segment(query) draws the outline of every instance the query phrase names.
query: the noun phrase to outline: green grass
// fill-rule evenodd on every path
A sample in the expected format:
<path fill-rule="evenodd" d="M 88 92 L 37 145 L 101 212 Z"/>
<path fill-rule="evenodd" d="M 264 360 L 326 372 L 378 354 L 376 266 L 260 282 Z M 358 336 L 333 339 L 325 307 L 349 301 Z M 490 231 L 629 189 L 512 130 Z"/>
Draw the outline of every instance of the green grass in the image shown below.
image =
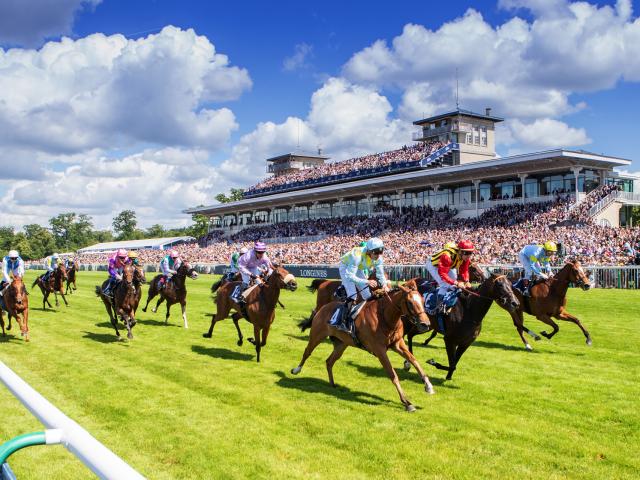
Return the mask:
<path fill-rule="evenodd" d="M 436 394 L 428 397 L 416 373 L 401 371 L 402 358 L 390 353 L 406 393 L 419 409 L 415 414 L 405 413 L 393 387 L 375 358 L 363 351 L 349 348 L 334 369 L 338 388 L 328 387 L 324 361 L 331 349 L 329 342 L 318 347 L 300 375 L 294 378 L 288 371 L 298 364 L 307 339 L 294 324 L 310 310 L 314 298 L 303 288 L 281 295 L 287 310 L 279 310 L 260 364 L 255 362 L 253 345 L 236 346 L 236 332 L 230 319 L 217 325 L 212 339 L 201 338 L 210 323 L 205 314 L 214 311 L 208 290 L 214 277 L 204 275 L 189 284 L 189 330 L 183 329 L 178 307 L 174 308 L 169 326 L 164 325 L 164 307 L 156 314 L 140 312 L 133 341 L 116 341 L 103 306 L 92 292 L 104 274 L 81 273 L 78 292 L 69 297 L 70 306 L 42 313 L 40 291 L 31 293 L 31 343 L 24 343 L 14 329 L 0 343 L 0 358 L 42 394 L 149 479 L 261 478 L 392 478 L 396 479 L 559 478 L 602 479 L 637 478 L 640 465 L 637 453 L 640 427 L 638 401 L 640 291 L 570 291 L 569 310 L 580 317 L 593 336 L 593 346 L 588 348 L 578 327 L 562 321 L 559 334 L 551 341 L 532 342 L 534 353 L 525 352 L 506 312 L 493 306 L 478 340 L 465 354 L 451 383 L 442 381 L 446 373 L 427 366 L 425 360 L 432 357 L 446 364 L 442 338 L 414 351 L 435 385 Z M 59 479 L 92 478 L 89 471 L 61 446 L 28 448 L 11 457 L 12 468 L 21 479 Z M 37 420 L 5 389 L 0 386 L 0 437 L 3 441 L 22 433 L 43 429 Z M 540 332 L 542 324 L 530 318 L 527 325 Z M 245 336 L 252 336 L 251 325 L 242 323 Z"/>

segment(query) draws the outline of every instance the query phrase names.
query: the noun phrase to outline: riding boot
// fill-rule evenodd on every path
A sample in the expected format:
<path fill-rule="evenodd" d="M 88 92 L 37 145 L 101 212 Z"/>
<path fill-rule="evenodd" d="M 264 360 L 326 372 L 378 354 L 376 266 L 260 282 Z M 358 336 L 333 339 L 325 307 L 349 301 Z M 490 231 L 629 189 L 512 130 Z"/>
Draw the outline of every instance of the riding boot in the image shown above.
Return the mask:
<path fill-rule="evenodd" d="M 525 279 L 523 287 L 523 296 L 528 297 L 530 297 L 530 290 L 532 283 L 531 281 L 526 281 Z"/>
<path fill-rule="evenodd" d="M 350 325 L 351 321 L 350 316 L 353 305 L 353 299 L 347 299 L 340 308 L 342 308 L 335 317 L 333 322 L 330 322 L 332 326 L 339 330 L 347 333 L 351 333 Z"/>
<path fill-rule="evenodd" d="M 242 294 L 243 291 L 247 288 L 244 283 L 241 285 L 237 285 L 234 289 L 230 296 L 231 299 L 236 303 L 241 306 L 242 306 L 246 305 L 246 301 L 243 295 Z"/>

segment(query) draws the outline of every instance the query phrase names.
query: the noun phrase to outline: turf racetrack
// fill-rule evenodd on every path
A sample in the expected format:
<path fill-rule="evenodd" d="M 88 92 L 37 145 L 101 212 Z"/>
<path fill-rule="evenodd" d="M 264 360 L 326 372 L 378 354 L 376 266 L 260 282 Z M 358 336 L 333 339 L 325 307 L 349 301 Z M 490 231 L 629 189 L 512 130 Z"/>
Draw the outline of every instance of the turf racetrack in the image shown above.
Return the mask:
<path fill-rule="evenodd" d="M 640 291 L 601 290 L 569 292 L 569 310 L 581 318 L 594 339 L 589 348 L 577 326 L 561 321 L 559 334 L 551 341 L 532 342 L 535 351 L 526 353 L 506 312 L 495 306 L 489 312 L 479 339 L 465 354 L 451 382 L 442 381 L 446 374 L 425 364 L 429 357 L 447 363 L 441 337 L 414 352 L 433 382 L 437 394 L 428 397 L 416 372 L 402 372 L 402 358 L 390 352 L 405 391 L 419 411 L 407 414 L 377 360 L 366 352 L 349 348 L 334 369 L 338 388 L 328 386 L 324 361 L 332 349 L 328 341 L 318 347 L 299 376 L 293 377 L 288 370 L 297 365 L 308 339 L 295 326 L 315 302 L 302 279 L 297 292 L 283 292 L 281 298 L 287 310 L 279 309 L 260 363 L 255 362 L 253 345 L 236 346 L 236 332 L 230 319 L 216 325 L 213 339 L 201 338 L 214 308 L 208 291 L 214 277 L 203 275 L 195 281 L 187 280 L 189 330 L 183 329 L 179 306 L 174 306 L 169 326 L 164 325 L 164 306 L 157 314 L 139 312 L 134 341 L 116 341 L 103 306 L 92 291 L 105 275 L 83 271 L 78 278 L 79 291 L 69 296 L 70 306 L 42 312 L 40 291 L 36 288 L 30 294 L 31 343 L 23 343 L 16 325 L 5 339 L 0 338 L 0 358 L 47 398 L 145 476 L 156 479 L 271 478 L 391 478 L 395 479 L 460 478 L 611 479 L 638 478 L 640 437 L 639 364 Z M 60 445 L 25 449 L 10 458 L 13 470 L 20 479 L 59 479 L 92 478 L 92 473 Z M 0 387 L 0 440 L 24 433 L 43 429 L 41 425 L 4 387 Z M 537 332 L 544 329 L 542 324 L 530 318 L 526 324 Z M 251 325 L 241 322 L 245 337 L 253 335 Z M 30 285 L 35 273 L 29 272 L 26 277 Z"/>

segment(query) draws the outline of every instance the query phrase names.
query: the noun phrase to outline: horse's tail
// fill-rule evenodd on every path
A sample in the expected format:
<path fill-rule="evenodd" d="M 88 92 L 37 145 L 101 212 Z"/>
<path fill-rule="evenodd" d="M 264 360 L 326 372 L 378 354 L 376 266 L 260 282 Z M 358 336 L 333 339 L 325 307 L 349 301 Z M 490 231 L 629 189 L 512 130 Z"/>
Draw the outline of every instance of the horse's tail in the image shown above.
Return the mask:
<path fill-rule="evenodd" d="M 221 285 L 222 283 L 222 279 L 218 281 L 213 283 L 211 287 L 211 292 L 214 293 L 216 292 Z"/>
<path fill-rule="evenodd" d="M 40 276 L 36 277 L 36 278 L 32 284 L 31 289 L 33 289 L 36 285 L 40 279 Z"/>
<path fill-rule="evenodd" d="M 313 310 L 308 318 L 298 323 L 298 325 L 300 328 L 302 332 L 311 327 L 313 320 L 314 317 L 316 312 Z"/>
<path fill-rule="evenodd" d="M 311 284 L 311 285 L 307 287 L 308 291 L 312 292 L 312 293 L 317 291 L 321 284 L 325 282 L 327 280 L 323 279 L 314 279 Z"/>
<path fill-rule="evenodd" d="M 100 297 L 102 292 L 102 288 L 99 286 L 95 286 L 95 292 L 96 296 Z"/>

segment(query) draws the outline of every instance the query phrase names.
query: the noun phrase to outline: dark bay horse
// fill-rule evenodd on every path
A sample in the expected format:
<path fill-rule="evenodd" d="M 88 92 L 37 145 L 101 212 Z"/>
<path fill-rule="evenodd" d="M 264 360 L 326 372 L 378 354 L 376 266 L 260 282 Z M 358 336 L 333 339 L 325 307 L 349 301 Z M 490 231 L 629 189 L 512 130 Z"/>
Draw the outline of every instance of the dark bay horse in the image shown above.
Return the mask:
<path fill-rule="evenodd" d="M 295 277 L 282 267 L 274 265 L 274 269 L 264 282 L 254 287 L 252 291 L 247 294 L 246 304 L 244 309 L 231 299 L 230 294 L 240 282 L 227 282 L 220 287 L 215 298 L 216 306 L 216 313 L 212 317 L 211 324 L 208 332 L 202 335 L 206 338 L 211 338 L 214 327 L 217 322 L 226 319 L 233 308 L 236 312 L 231 316 L 238 333 L 238 346 L 243 345 L 243 336 L 238 323 L 242 316 L 254 326 L 254 337 L 247 340 L 254 345 L 256 350 L 256 361 L 260 361 L 261 348 L 266 346 L 268 333 L 275 317 L 275 309 L 279 299 L 280 291 L 284 288 L 294 292 L 297 288 Z"/>
<path fill-rule="evenodd" d="M 432 359 L 427 362 L 439 369 L 449 371 L 445 379 L 450 380 L 462 355 L 481 333 L 482 322 L 494 300 L 501 306 L 511 312 L 515 311 L 520 305 L 512 289 L 511 282 L 503 275 L 491 275 L 483 281 L 477 289 L 464 291 L 460 296 L 457 303 L 453 307 L 450 313 L 446 315 L 444 322 L 445 330 L 444 339 L 449 365 L 447 366 L 437 363 Z M 436 326 L 436 318 L 430 318 L 432 324 Z"/>
<path fill-rule="evenodd" d="M 355 319 L 357 337 L 362 347 L 377 357 L 398 392 L 401 402 L 409 413 L 416 409 L 406 396 L 401 386 L 397 375 L 390 362 L 387 352 L 390 348 L 414 365 L 424 383 L 426 392 L 431 394 L 435 392 L 427 376 L 415 357 L 410 353 L 403 339 L 404 330 L 401 317 L 406 316 L 417 326 L 426 331 L 430 327 L 429 319 L 424 310 L 424 302 L 414 283 L 408 283 L 376 298 L 372 296 L 364 305 Z M 307 360 L 317 346 L 329 336 L 333 344 L 333 351 L 326 361 L 327 371 L 330 385 L 335 386 L 332 369 L 334 364 L 342 355 L 347 347 L 356 345 L 351 335 L 337 329 L 329 323 L 337 308 L 342 304 L 338 300 L 321 307 L 312 317 L 300 324 L 302 331 L 311 327 L 309 340 L 299 365 L 290 371 L 295 375 L 299 374 Z"/>
<path fill-rule="evenodd" d="M 156 275 L 151 282 L 149 288 L 147 301 L 143 311 L 146 312 L 150 301 L 157 295 L 160 296 L 155 307 L 151 311 L 155 313 L 160 304 L 166 300 L 167 310 L 165 320 L 165 324 L 167 324 L 170 316 L 170 307 L 174 304 L 178 303 L 181 305 L 184 328 L 188 328 L 186 309 L 186 299 L 187 295 L 186 284 L 186 277 L 196 280 L 199 274 L 187 262 L 183 262 L 177 270 L 176 274 L 172 276 L 171 280 L 166 282 L 164 288 L 160 288 L 160 280 L 163 275 Z"/>
<path fill-rule="evenodd" d="M 67 271 L 63 264 L 60 264 L 56 270 L 50 275 L 48 281 L 45 283 L 43 279 L 44 274 L 38 276 L 32 285 L 32 289 L 37 284 L 41 290 L 43 295 L 43 311 L 45 308 L 45 303 L 49 305 L 50 308 L 53 308 L 48 300 L 49 294 L 54 293 L 56 308 L 59 304 L 57 294 L 60 294 L 66 306 L 69 305 L 65 297 L 63 290 L 64 286 L 64 282 L 67 278 Z"/>
<path fill-rule="evenodd" d="M 126 265 L 123 267 L 122 280 L 117 283 L 113 290 L 113 299 L 103 293 L 105 286 L 109 280 L 105 280 L 101 286 L 96 286 L 95 291 L 96 295 L 101 298 L 109 315 L 111 324 L 115 330 L 117 338 L 121 338 L 117 325 L 119 316 L 128 331 L 127 335 L 128 339 L 133 339 L 132 330 L 136 323 L 135 316 L 135 311 L 140 298 L 135 284 L 135 280 L 137 269 L 131 265 Z"/>
<path fill-rule="evenodd" d="M 72 266 L 67 272 L 66 285 L 66 289 L 65 294 L 73 293 L 74 290 L 77 290 L 76 275 L 79 270 L 79 264 L 78 260 L 74 260 Z"/>
<path fill-rule="evenodd" d="M 566 311 L 567 300 L 566 295 L 570 282 L 586 291 L 591 287 L 590 282 L 579 261 L 575 260 L 570 260 L 552 278 L 545 280 L 530 287 L 530 297 L 524 297 L 516 288 L 514 292 L 521 304 L 517 310 L 509 312 L 520 337 L 527 350 L 532 350 L 531 346 L 524 337 L 523 332 L 526 332 L 537 340 L 541 338 L 535 333 L 524 326 L 524 312 L 529 314 L 552 327 L 553 331 L 548 334 L 545 330 L 540 334 L 550 340 L 560 329 L 551 317 L 558 319 L 575 323 L 581 330 L 585 337 L 587 346 L 592 344 L 591 336 L 579 319 Z"/>
<path fill-rule="evenodd" d="M 136 290 L 136 294 L 134 302 L 134 313 L 136 312 L 140 302 L 142 294 L 142 284 L 146 284 L 146 277 L 144 271 L 144 267 L 141 265 L 134 265 L 134 286 Z"/>
<path fill-rule="evenodd" d="M 25 285 L 21 277 L 14 277 L 12 281 L 6 289 L 2 298 L 3 309 L 0 309 L 0 324 L 2 328 L 2 335 L 5 336 L 5 325 L 3 315 L 3 310 L 7 312 L 8 322 L 7 330 L 11 330 L 11 320 L 13 316 L 20 326 L 21 334 L 26 342 L 29 342 L 28 314 L 28 297 Z"/>

